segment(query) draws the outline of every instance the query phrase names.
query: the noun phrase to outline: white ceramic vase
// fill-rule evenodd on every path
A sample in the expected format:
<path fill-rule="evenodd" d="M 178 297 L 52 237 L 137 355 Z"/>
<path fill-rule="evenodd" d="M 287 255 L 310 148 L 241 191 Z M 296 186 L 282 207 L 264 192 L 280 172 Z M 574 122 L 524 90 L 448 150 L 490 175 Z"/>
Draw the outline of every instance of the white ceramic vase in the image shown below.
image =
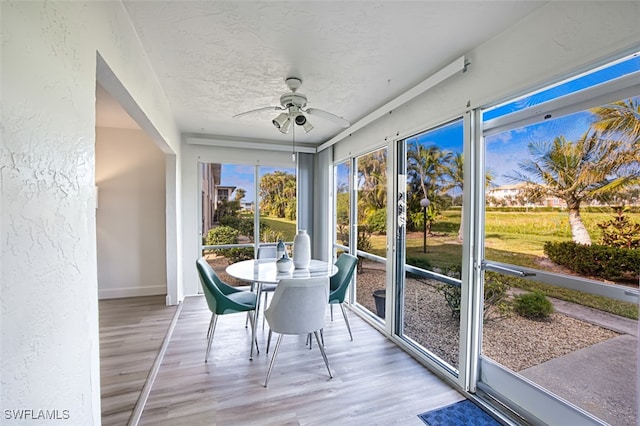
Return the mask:
<path fill-rule="evenodd" d="M 311 258 L 311 253 L 310 240 L 309 236 L 305 230 L 299 230 L 294 239 L 293 248 L 293 264 L 295 269 L 307 269 L 309 266 Z"/>

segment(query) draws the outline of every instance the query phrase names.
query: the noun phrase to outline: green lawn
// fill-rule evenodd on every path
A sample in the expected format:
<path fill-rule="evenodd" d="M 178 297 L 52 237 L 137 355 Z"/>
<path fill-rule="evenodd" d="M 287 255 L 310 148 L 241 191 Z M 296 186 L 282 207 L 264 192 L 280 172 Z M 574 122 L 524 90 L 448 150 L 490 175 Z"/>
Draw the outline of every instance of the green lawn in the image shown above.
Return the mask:
<path fill-rule="evenodd" d="M 487 211 L 485 220 L 486 224 L 485 249 L 487 259 L 526 267 L 543 268 L 538 261 L 544 257 L 543 246 L 546 241 L 569 241 L 571 237 L 567 212 L 546 212 L 532 210 L 528 212 L 505 212 Z M 444 211 L 440 218 L 432 224 L 431 233 L 427 239 L 427 254 L 423 253 L 423 233 L 410 231 L 407 235 L 407 255 L 408 263 L 446 271 L 461 264 L 461 244 L 456 240 L 460 223 L 460 211 Z M 581 304 L 634 319 L 638 319 L 638 306 L 631 304 L 525 280 L 515 280 L 513 286 L 529 290 L 541 289 L 549 296 Z M 277 232 L 281 232 L 286 241 L 293 241 L 297 230 L 295 221 L 279 218 L 261 216 L 260 220 Z M 612 213 L 599 213 L 583 212 L 582 217 L 594 243 L 598 241 L 601 234 L 597 224 L 613 217 Z M 371 253 L 384 257 L 386 253 L 386 235 L 372 235 L 371 240 L 372 247 Z M 640 213 L 630 214 L 632 221 L 640 222 Z"/>
<path fill-rule="evenodd" d="M 296 220 L 291 220 L 267 216 L 261 216 L 260 221 L 266 224 L 274 230 L 274 231 L 282 233 L 285 242 L 292 242 L 297 232 L 296 225 Z"/>
<path fill-rule="evenodd" d="M 545 212 L 532 210 L 528 212 L 486 212 L 485 257 L 490 260 L 527 267 L 546 269 L 539 262 L 544 257 L 543 246 L 546 241 L 570 241 L 571 237 L 567 212 Z M 427 239 L 427 254 L 423 253 L 423 232 L 408 232 L 407 237 L 407 247 L 406 256 L 409 264 L 419 266 L 428 265 L 429 269 L 436 268 L 446 271 L 461 264 L 461 244 L 456 240 L 460 223 L 460 211 L 445 211 L 438 220 L 432 224 L 431 233 Z M 634 319 L 638 319 L 638 306 L 584 293 L 550 286 L 525 280 L 516 280 L 514 286 L 529 290 L 536 288 L 541 289 L 549 296 L 581 304 Z M 601 213 L 583 212 L 581 215 L 594 243 L 599 241 L 601 234 L 597 224 L 613 218 L 612 213 Z M 385 256 L 386 239 L 385 235 L 375 235 L 371 237 L 372 253 Z M 640 222 L 640 213 L 629 214 L 632 221 Z"/>

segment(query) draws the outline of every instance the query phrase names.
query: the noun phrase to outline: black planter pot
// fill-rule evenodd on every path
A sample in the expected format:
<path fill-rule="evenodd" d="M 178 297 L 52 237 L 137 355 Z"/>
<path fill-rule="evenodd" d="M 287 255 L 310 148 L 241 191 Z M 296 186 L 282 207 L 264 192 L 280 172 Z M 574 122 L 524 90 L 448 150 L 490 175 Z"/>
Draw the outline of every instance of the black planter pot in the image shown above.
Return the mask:
<path fill-rule="evenodd" d="M 376 313 L 380 318 L 384 319 L 385 317 L 386 290 L 377 290 L 373 292 L 374 302 L 375 300 Z"/>

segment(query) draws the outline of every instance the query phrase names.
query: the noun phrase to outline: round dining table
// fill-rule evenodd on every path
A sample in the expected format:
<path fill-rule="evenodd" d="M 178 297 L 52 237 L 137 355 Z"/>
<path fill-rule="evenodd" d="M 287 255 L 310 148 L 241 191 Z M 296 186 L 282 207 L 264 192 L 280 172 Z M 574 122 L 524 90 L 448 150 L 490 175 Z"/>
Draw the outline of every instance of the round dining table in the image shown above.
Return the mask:
<path fill-rule="evenodd" d="M 239 280 L 256 284 L 256 308 L 254 312 L 254 320 L 252 326 L 252 338 L 251 343 L 255 341 L 259 308 L 263 284 L 276 284 L 282 279 L 294 278 L 295 279 L 301 279 L 313 277 L 331 277 L 338 272 L 338 268 L 332 263 L 314 259 L 311 260 L 308 268 L 304 269 L 296 269 L 292 266 L 288 272 L 278 272 L 275 258 L 267 258 L 263 259 L 255 259 L 242 261 L 229 265 L 226 269 L 226 273 Z M 250 353 L 250 360 L 253 360 L 253 349 L 254 345 L 252 343 Z"/>

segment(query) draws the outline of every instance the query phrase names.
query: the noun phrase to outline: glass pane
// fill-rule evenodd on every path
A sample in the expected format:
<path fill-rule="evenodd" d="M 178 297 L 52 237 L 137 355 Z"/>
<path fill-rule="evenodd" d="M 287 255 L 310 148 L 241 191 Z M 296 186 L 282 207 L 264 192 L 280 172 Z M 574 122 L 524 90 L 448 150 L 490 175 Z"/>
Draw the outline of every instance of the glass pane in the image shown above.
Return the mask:
<path fill-rule="evenodd" d="M 637 293 L 640 272 L 636 256 L 640 247 L 640 207 L 637 180 L 640 157 L 638 110 L 640 98 L 635 97 L 586 110 L 561 118 L 503 132 L 485 139 L 487 190 L 485 213 L 485 256 L 487 260 L 541 271 L 524 279 L 487 271 L 484 282 L 485 306 L 482 354 L 611 424 L 632 426 L 636 421 L 636 373 L 638 304 L 617 300 L 613 296 L 620 289 Z M 589 293 L 591 287 L 611 298 Z"/>
<path fill-rule="evenodd" d="M 600 69 L 540 91 L 495 107 L 488 110 L 483 113 L 483 120 L 487 121 L 505 115 L 532 107 L 590 87 L 605 82 L 636 72 L 640 69 L 640 54 L 636 53 L 635 55 L 604 67 Z"/>
<path fill-rule="evenodd" d="M 201 169 L 203 240 L 203 245 L 244 244 L 253 244 L 253 216 L 255 209 L 255 167 L 242 165 L 211 163 L 200 165 Z M 243 248 L 225 248 L 205 250 L 205 257 L 222 279 L 231 284 L 242 284 L 235 281 L 224 272 L 225 268 L 231 263 L 241 260 L 253 258 L 253 247 Z"/>
<path fill-rule="evenodd" d="M 296 171 L 294 167 L 258 167 L 259 183 L 255 182 L 256 166 L 211 163 L 213 164 L 201 164 L 202 212 L 203 245 L 211 246 L 220 245 L 238 245 L 234 247 L 216 247 L 205 250 L 204 255 L 221 278 L 231 284 L 241 284 L 225 274 L 225 270 L 228 265 L 242 260 L 253 259 L 255 255 L 255 240 L 256 190 L 259 195 L 260 243 L 275 243 L 279 238 L 291 243 L 296 233 Z"/>
<path fill-rule="evenodd" d="M 462 246 L 461 220 L 462 212 L 463 162 L 463 124 L 461 119 L 405 140 L 406 190 L 406 224 L 405 247 L 405 280 L 403 290 L 403 336 L 410 339 L 457 371 L 459 346 L 460 281 Z"/>
<path fill-rule="evenodd" d="M 350 160 L 334 165 L 334 181 L 335 205 L 334 207 L 336 228 L 334 238 L 335 243 L 341 246 L 349 247 L 350 213 L 350 180 L 351 173 Z M 337 258 L 344 249 L 340 248 L 334 247 L 334 258 Z"/>
<path fill-rule="evenodd" d="M 265 243 L 273 243 L 281 239 L 286 242 L 292 243 L 297 231 L 296 221 L 297 217 L 296 172 L 295 167 L 260 167 L 259 171 L 260 181 L 259 185 L 260 209 L 260 242 Z"/>
<path fill-rule="evenodd" d="M 387 206 L 387 152 L 384 148 L 356 158 L 357 186 L 357 247 L 359 260 L 357 269 L 356 290 L 356 302 L 384 320 L 384 293 L 386 286 L 386 228 Z"/>

